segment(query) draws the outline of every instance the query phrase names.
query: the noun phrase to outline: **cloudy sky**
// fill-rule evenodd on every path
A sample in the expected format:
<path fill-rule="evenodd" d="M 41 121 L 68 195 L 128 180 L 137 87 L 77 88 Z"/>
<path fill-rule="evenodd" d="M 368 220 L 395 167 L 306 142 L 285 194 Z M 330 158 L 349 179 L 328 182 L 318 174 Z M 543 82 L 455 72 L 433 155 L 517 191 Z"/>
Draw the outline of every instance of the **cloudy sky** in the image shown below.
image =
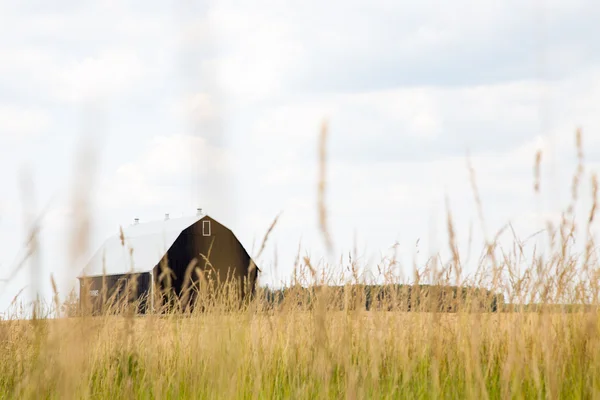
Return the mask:
<path fill-rule="evenodd" d="M 363 262 L 372 265 L 396 243 L 406 274 L 411 272 L 416 241 L 420 238 L 419 256 L 446 249 L 445 196 L 449 199 L 463 251 L 472 225 L 475 246 L 509 220 L 524 238 L 558 215 L 570 198 L 569 179 L 575 168 L 574 131 L 582 127 L 588 174 L 600 164 L 600 42 L 600 3 L 591 0 L 481 1 L 470 0 L 282 2 L 274 1 L 93 1 L 0 1 L 0 279 L 0 305 L 4 307 L 23 286 L 25 299 L 33 294 L 32 281 L 48 296 L 52 272 L 64 293 L 79 272 L 70 267 L 69 245 L 82 210 L 74 199 L 90 199 L 90 238 L 76 234 L 93 252 L 105 238 L 138 217 L 143 221 L 194 213 L 197 206 L 230 227 L 253 255 L 273 218 L 283 212 L 261 260 L 263 284 L 276 284 L 290 277 L 298 245 L 317 260 L 325 256 L 316 213 L 318 136 L 322 120 L 329 120 L 328 207 L 335 254 L 347 254 L 356 243 Z M 24 252 L 29 222 L 42 214 L 39 254 L 13 277 L 12 272 Z M 466 162 L 467 151 L 474 166 L 486 217 L 486 233 L 480 229 Z M 542 194 L 536 198 L 533 189 L 534 156 L 542 148 Z M 583 185 L 584 197 L 589 197 L 589 185 Z"/>

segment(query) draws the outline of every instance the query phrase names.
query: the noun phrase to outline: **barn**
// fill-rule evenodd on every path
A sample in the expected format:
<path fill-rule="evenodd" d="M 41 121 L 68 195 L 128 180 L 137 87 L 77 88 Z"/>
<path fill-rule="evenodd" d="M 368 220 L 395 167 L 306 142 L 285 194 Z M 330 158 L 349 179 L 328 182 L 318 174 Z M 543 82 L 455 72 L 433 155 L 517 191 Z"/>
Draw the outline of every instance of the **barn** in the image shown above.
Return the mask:
<path fill-rule="evenodd" d="M 257 277 L 260 270 L 243 246 L 231 230 L 198 209 L 196 215 L 191 217 L 169 218 L 168 213 L 163 220 L 144 223 L 140 223 L 138 219 L 119 233 L 107 239 L 83 269 L 78 278 L 80 283 L 80 301 L 90 305 L 93 312 L 100 312 L 108 301 L 115 302 L 122 301 L 128 284 L 135 288 L 135 294 L 129 293 L 129 300 L 139 300 L 139 312 L 150 312 L 159 308 L 157 302 L 165 302 L 167 297 L 155 295 L 167 293 L 192 301 L 196 292 L 188 289 L 198 288 L 201 282 L 227 282 L 239 291 L 240 299 L 247 299 L 254 296 Z M 198 270 L 206 279 L 202 280 L 198 279 Z M 193 263 L 193 268 L 188 267 Z"/>

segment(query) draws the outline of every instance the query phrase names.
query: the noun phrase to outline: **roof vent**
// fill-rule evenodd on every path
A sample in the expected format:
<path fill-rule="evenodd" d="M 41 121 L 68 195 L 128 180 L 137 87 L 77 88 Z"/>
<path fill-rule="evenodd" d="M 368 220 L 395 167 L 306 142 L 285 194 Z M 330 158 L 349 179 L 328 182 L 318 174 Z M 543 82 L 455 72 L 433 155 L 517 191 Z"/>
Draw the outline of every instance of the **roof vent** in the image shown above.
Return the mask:
<path fill-rule="evenodd" d="M 169 220 L 169 215 L 167 212 L 165 215 L 165 221 Z"/>
<path fill-rule="evenodd" d="M 197 208 L 197 216 L 199 217 L 203 215 L 202 208 Z"/>
<path fill-rule="evenodd" d="M 138 225 L 140 220 L 138 219 L 140 218 L 135 218 L 134 221 L 134 225 Z"/>

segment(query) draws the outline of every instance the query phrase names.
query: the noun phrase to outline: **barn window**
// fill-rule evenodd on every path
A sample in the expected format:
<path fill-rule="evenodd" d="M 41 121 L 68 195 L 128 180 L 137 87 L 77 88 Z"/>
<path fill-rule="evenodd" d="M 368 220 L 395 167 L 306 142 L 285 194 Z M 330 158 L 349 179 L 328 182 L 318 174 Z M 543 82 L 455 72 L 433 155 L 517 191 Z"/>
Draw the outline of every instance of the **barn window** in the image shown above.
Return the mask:
<path fill-rule="evenodd" d="M 210 222 L 212 221 L 203 221 L 203 236 L 211 236 L 211 226 Z"/>

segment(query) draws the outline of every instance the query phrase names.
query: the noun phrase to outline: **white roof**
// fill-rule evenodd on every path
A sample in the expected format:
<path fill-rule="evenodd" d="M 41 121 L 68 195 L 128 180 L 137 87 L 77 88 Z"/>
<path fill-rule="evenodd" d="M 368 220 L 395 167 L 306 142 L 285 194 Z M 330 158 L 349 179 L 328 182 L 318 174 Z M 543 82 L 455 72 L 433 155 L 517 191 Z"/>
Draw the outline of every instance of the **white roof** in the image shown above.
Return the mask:
<path fill-rule="evenodd" d="M 150 272 L 161 260 L 168 250 L 183 231 L 205 217 L 206 215 L 178 218 L 146 223 L 141 223 L 122 228 L 125 239 L 125 245 L 122 244 L 119 233 L 109 238 L 94 255 L 82 272 L 80 276 L 95 276 Z M 130 254 L 130 249 L 133 249 L 133 254 Z"/>

